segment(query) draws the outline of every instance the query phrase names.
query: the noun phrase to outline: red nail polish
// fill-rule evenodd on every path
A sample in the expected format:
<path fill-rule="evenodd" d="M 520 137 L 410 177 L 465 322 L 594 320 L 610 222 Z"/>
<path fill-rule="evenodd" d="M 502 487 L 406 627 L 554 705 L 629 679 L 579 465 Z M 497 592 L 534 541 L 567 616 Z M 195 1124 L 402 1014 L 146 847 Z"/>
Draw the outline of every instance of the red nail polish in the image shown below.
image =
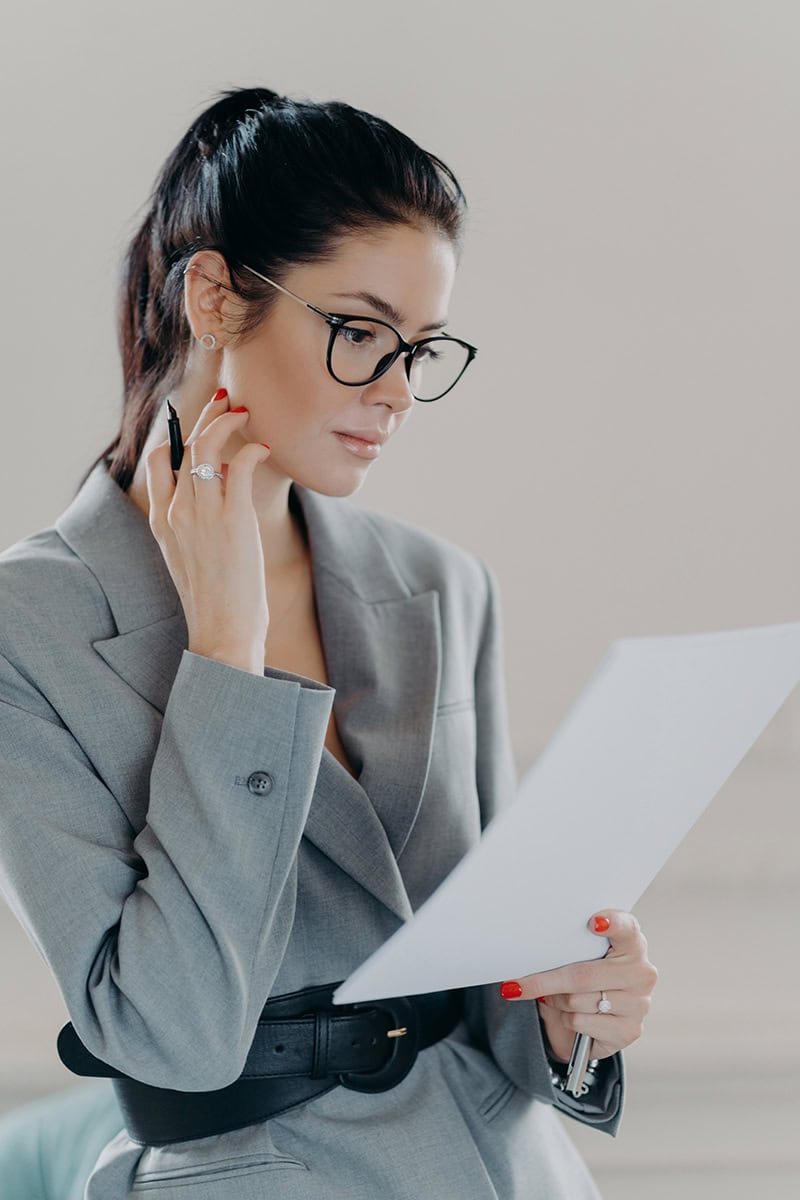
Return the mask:
<path fill-rule="evenodd" d="M 598 933 L 606 932 L 610 927 L 610 923 L 609 919 L 603 916 L 598 916 L 594 918 L 594 931 Z"/>
<path fill-rule="evenodd" d="M 263 446 L 269 450 L 271 450 L 271 448 L 268 444 L 264 443 L 259 443 Z"/>
<path fill-rule="evenodd" d="M 243 406 L 239 406 L 229 410 L 234 413 L 247 412 L 247 408 Z"/>
<path fill-rule="evenodd" d="M 502 983 L 500 990 L 501 997 L 505 999 L 519 999 L 522 995 L 522 986 L 516 981 L 507 981 Z"/>
<path fill-rule="evenodd" d="M 541 1003 L 545 1002 L 546 998 L 544 997 L 538 997 L 536 999 L 538 1003 Z"/>
<path fill-rule="evenodd" d="M 212 402 L 217 402 L 228 396 L 226 388 L 219 388 L 215 393 L 212 399 Z"/>

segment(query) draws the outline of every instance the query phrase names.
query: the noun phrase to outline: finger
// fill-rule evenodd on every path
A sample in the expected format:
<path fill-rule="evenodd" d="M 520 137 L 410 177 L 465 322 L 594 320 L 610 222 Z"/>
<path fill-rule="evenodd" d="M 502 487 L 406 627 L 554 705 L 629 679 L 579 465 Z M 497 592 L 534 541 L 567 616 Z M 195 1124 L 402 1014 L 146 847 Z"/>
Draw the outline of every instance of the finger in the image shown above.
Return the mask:
<path fill-rule="evenodd" d="M 611 942 L 606 951 L 596 959 L 573 963 L 557 968 L 506 981 L 501 986 L 501 996 L 507 1000 L 532 999 L 558 994 L 573 994 L 627 987 L 639 982 L 635 969 L 620 973 L 622 963 L 646 964 L 647 943 L 634 914 L 621 910 L 610 909 L 597 911 L 588 923 L 591 931 Z"/>
<path fill-rule="evenodd" d="M 567 1029 L 576 1034 L 587 1034 L 597 1043 L 602 1043 L 613 1051 L 622 1049 L 641 1037 L 643 1030 L 643 1019 L 636 1016 L 618 1016 L 611 1014 L 576 1014 L 560 1014 L 560 1018 Z"/>
<path fill-rule="evenodd" d="M 270 449 L 266 444 L 252 442 L 246 444 L 234 457 L 228 465 L 225 486 L 226 504 L 243 509 L 247 506 L 252 507 L 253 478 L 256 466 L 270 456 Z"/>
<path fill-rule="evenodd" d="M 170 443 L 166 441 L 151 449 L 145 457 L 146 482 L 150 505 L 149 518 L 151 529 L 165 524 L 166 514 L 175 491 L 175 480 L 171 465 Z"/>
<path fill-rule="evenodd" d="M 208 425 L 213 420 L 221 413 L 229 410 L 229 394 L 225 388 L 219 388 L 202 409 L 189 435 L 185 440 L 185 446 L 191 444 Z"/>
<path fill-rule="evenodd" d="M 560 994 L 579 994 L 594 993 L 597 997 L 602 989 L 607 992 L 620 989 L 639 988 L 644 969 L 649 964 L 638 958 L 604 956 L 600 959 L 581 961 L 548 971 L 520 977 L 514 981 L 507 981 L 501 985 L 501 994 L 504 999 L 538 999 Z"/>
<path fill-rule="evenodd" d="M 596 960 L 581 961 L 546 971 L 518 977 L 518 979 L 506 981 L 501 985 L 501 995 L 507 1000 L 528 999 L 537 999 L 558 994 L 589 993 L 613 986 L 614 974 L 609 975 L 607 961 L 603 957 Z"/>
<path fill-rule="evenodd" d="M 196 456 L 203 453 L 220 451 L 233 432 L 243 429 L 249 417 L 249 411 L 243 406 L 215 413 L 213 408 L 206 406 L 200 419 L 204 423 L 197 425 L 186 445 L 191 449 L 193 460 L 202 461 Z"/>
<path fill-rule="evenodd" d="M 188 437 L 184 438 L 184 453 L 182 463 L 177 475 L 175 499 L 179 506 L 184 505 L 188 499 L 194 500 L 197 493 L 194 484 L 197 477 L 191 474 L 192 468 L 204 460 L 200 458 L 195 458 L 190 448 L 194 445 L 200 435 L 216 417 L 228 410 L 229 398 L 227 390 L 220 387 L 202 409 Z"/>
<path fill-rule="evenodd" d="M 539 1003 L 562 1012 L 572 1012 L 590 1014 L 598 1013 L 598 1003 L 603 995 L 610 1001 L 612 1006 L 609 1011 L 618 1015 L 623 1013 L 628 1006 L 626 1002 L 626 993 L 619 991 L 610 991 L 606 989 L 586 993 L 558 994 L 541 997 Z"/>
<path fill-rule="evenodd" d="M 642 1018 L 649 1012 L 651 1004 L 649 994 L 604 990 L 585 994 L 563 994 L 545 997 L 539 1000 L 539 1004 L 562 1013 L 581 1013 L 585 1015 L 609 1015 Z M 610 1002 L 611 1006 L 607 1013 L 598 1013 L 598 1003 L 603 995 Z"/>
<path fill-rule="evenodd" d="M 244 407 L 219 414 L 211 420 L 189 444 L 192 468 L 198 467 L 202 464 L 208 464 L 217 472 L 221 472 L 221 461 L 223 449 L 233 433 L 242 429 L 249 417 L 249 412 Z M 205 479 L 190 471 L 190 477 L 195 483 L 195 500 L 209 511 L 218 511 L 221 501 L 224 496 L 226 481 L 224 477 L 220 481 Z M 217 485 L 212 489 L 205 485 L 214 481 Z"/>
<path fill-rule="evenodd" d="M 590 919 L 588 923 L 590 931 L 608 940 L 610 944 L 609 954 L 617 955 L 630 954 L 643 957 L 647 950 L 647 944 L 638 921 L 632 913 L 621 910 L 610 909 L 597 911 Z"/>

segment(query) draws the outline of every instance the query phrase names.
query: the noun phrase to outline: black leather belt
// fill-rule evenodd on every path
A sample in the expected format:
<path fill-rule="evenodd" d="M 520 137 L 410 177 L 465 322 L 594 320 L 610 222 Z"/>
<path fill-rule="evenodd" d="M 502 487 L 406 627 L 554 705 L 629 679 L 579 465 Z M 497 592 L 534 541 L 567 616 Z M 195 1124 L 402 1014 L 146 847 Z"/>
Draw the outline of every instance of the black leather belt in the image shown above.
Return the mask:
<path fill-rule="evenodd" d="M 279 1115 L 339 1085 L 362 1092 L 380 1092 L 394 1087 L 409 1073 L 419 1053 L 453 1031 L 462 1014 L 463 991 L 446 991 L 335 1007 L 330 1000 L 339 983 L 332 983 L 269 999 L 264 1006 L 241 1076 L 227 1087 L 209 1092 L 184 1092 L 150 1086 L 123 1074 L 90 1053 L 70 1022 L 58 1033 L 57 1048 L 61 1060 L 75 1075 L 111 1077 L 130 1138 L 140 1144 L 159 1145 L 226 1132 Z"/>

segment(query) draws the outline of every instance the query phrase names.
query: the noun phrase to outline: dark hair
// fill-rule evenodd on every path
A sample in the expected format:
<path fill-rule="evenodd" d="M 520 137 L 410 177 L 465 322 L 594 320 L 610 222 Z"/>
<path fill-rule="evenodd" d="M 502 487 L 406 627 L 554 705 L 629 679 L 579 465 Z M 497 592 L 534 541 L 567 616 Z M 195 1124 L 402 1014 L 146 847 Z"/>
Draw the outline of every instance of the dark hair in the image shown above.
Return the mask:
<path fill-rule="evenodd" d="M 108 472 L 124 491 L 128 489 L 160 401 L 181 379 L 192 337 L 183 305 L 183 272 L 191 257 L 200 249 L 214 249 L 225 257 L 233 287 L 244 304 L 244 316 L 235 332 L 242 338 L 257 327 L 276 299 L 276 291 L 240 267 L 245 262 L 279 282 L 289 266 L 323 260 L 349 232 L 366 232 L 382 224 L 427 224 L 449 237 L 459 253 L 467 201 L 450 168 L 386 121 L 342 102 L 296 101 L 259 87 L 228 90 L 196 119 L 163 164 L 151 194 L 147 215 L 130 243 L 122 265 L 118 304 L 118 333 L 123 372 L 123 410 L 119 433 L 86 471 L 80 487 L 100 460 L 109 460 Z"/>

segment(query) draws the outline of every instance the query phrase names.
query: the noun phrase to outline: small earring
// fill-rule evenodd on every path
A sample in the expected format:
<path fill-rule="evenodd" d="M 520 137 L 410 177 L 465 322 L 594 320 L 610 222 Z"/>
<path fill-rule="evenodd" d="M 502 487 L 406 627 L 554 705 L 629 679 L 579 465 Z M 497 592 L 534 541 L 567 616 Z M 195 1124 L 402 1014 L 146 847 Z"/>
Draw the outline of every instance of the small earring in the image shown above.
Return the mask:
<path fill-rule="evenodd" d="M 211 350 L 215 349 L 217 343 L 216 338 L 212 333 L 204 333 L 199 339 L 200 343 L 207 349 Z"/>

